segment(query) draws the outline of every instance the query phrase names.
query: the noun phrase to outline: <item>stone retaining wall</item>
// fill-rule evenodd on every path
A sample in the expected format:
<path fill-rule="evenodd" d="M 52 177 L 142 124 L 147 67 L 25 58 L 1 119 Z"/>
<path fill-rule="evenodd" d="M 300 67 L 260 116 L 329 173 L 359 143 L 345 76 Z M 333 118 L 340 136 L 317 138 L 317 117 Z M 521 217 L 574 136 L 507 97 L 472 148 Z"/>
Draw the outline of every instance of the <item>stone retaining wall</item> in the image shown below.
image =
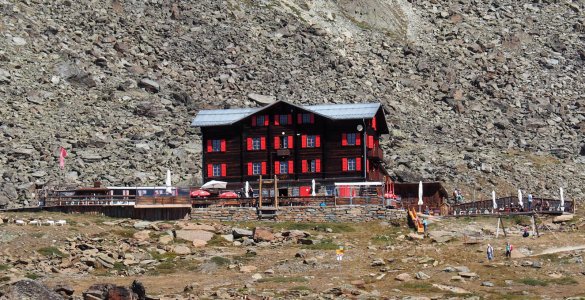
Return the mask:
<path fill-rule="evenodd" d="M 365 222 L 379 220 L 395 220 L 406 221 L 406 211 L 403 210 L 389 209 L 383 206 L 373 205 L 366 205 L 362 206 L 348 206 L 326 207 L 313 206 L 291 207 L 280 207 L 277 213 L 276 221 L 311 222 Z M 242 208 L 238 207 L 223 208 L 219 207 L 212 208 L 193 208 L 191 214 L 191 218 L 195 220 L 226 221 L 249 221 L 258 219 L 256 209 L 246 207 Z"/>

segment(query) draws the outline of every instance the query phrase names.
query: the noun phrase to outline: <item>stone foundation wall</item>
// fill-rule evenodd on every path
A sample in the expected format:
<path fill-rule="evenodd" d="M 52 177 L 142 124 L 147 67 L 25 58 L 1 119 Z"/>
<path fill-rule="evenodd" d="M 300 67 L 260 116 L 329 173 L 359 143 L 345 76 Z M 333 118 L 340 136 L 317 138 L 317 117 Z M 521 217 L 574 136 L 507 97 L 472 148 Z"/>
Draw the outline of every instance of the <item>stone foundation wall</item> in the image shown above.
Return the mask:
<path fill-rule="evenodd" d="M 280 207 L 277 213 L 276 221 L 311 222 L 365 222 L 379 220 L 393 220 L 406 221 L 406 211 L 393 209 L 389 209 L 383 206 L 371 205 L 363 206 L 348 206 L 326 207 L 313 206 L 291 207 Z M 195 220 L 224 221 L 249 221 L 258 219 L 257 213 L 255 208 L 242 208 L 238 207 L 232 208 L 226 208 L 217 207 L 213 208 L 193 208 L 191 214 L 191 218 Z"/>

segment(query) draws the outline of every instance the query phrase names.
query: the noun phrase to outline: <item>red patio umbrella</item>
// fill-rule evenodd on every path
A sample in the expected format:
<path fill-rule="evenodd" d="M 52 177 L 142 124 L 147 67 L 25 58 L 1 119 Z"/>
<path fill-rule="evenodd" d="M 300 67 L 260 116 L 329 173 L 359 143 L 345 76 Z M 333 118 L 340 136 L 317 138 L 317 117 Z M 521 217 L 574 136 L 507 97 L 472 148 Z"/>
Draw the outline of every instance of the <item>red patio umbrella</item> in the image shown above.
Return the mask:
<path fill-rule="evenodd" d="M 234 193 L 236 192 L 226 192 L 219 194 L 219 198 L 239 198 L 238 194 Z"/>
<path fill-rule="evenodd" d="M 205 197 L 210 196 L 210 193 L 204 190 L 198 189 L 197 190 L 193 190 L 190 192 L 190 196 L 193 197 Z"/>

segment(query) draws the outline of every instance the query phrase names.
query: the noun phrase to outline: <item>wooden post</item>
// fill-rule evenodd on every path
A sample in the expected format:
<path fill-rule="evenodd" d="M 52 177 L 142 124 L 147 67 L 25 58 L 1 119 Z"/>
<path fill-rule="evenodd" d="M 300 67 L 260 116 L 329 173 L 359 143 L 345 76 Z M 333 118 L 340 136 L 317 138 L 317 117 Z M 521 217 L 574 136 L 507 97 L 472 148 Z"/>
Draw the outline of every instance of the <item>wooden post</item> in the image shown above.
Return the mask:
<path fill-rule="evenodd" d="M 536 215 L 534 213 L 532 216 L 533 233 L 533 235 L 535 231 L 538 238 L 540 236 L 539 233 L 537 223 Z"/>
<path fill-rule="evenodd" d="M 262 186 L 262 175 L 260 175 L 259 180 L 259 208 L 262 208 L 262 193 L 263 195 Z"/>
<path fill-rule="evenodd" d="M 502 221 L 501 217 L 499 217 L 499 221 L 501 222 L 502 229 L 505 237 L 507 237 L 507 234 L 504 226 L 503 219 Z"/>
<path fill-rule="evenodd" d="M 278 208 L 278 189 L 277 182 L 278 178 L 277 180 L 277 175 L 274 175 L 274 191 L 275 199 L 274 197 L 275 204 L 275 208 Z"/>

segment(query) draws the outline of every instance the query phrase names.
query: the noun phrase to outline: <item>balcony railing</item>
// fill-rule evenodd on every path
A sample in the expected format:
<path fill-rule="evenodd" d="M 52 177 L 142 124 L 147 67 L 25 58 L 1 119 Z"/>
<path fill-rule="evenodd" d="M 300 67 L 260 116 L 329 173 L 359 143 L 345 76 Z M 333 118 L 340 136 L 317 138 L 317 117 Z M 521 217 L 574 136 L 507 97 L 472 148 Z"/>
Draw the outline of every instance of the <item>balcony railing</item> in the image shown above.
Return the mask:
<path fill-rule="evenodd" d="M 378 160 L 383 160 L 383 151 L 379 146 L 375 146 L 372 148 L 367 150 L 367 154 L 368 158 L 370 158 Z"/>

